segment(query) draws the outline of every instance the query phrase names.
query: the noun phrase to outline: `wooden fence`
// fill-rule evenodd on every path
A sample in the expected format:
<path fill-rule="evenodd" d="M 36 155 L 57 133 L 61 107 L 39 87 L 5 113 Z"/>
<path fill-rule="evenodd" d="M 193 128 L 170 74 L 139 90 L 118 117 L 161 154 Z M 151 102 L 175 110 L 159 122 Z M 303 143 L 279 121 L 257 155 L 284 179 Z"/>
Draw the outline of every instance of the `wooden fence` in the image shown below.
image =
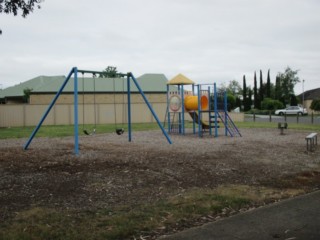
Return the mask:
<path fill-rule="evenodd" d="M 98 124 L 127 123 L 127 104 L 86 104 L 84 105 L 79 105 L 78 114 L 79 124 L 94 124 L 94 123 Z M 0 127 L 11 127 L 34 126 L 38 124 L 41 118 L 48 107 L 48 105 L 10 104 L 0 105 Z M 59 104 L 54 105 L 43 124 L 46 125 L 72 125 L 74 122 L 74 109 L 73 104 Z M 132 123 L 149 123 L 156 122 L 146 104 L 142 103 L 135 103 L 131 105 L 131 113 Z M 166 114 L 166 103 L 151 103 L 152 107 L 161 122 L 163 122 Z M 241 113 L 230 113 L 232 119 L 237 122 L 244 121 L 244 115 Z M 190 116 L 186 115 L 185 120 L 191 120 Z"/>

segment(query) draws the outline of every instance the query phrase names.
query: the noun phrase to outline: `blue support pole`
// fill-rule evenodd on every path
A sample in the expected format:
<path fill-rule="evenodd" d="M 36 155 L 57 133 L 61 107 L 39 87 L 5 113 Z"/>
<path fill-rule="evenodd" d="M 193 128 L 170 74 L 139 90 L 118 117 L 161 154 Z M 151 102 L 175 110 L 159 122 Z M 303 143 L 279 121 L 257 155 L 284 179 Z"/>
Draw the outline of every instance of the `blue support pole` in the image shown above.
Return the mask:
<path fill-rule="evenodd" d="M 209 120 L 209 135 L 212 136 L 212 126 L 211 128 L 212 124 L 212 120 L 211 109 L 211 105 L 210 90 L 210 86 L 208 86 L 208 97 L 209 107 L 208 111 L 209 110 L 208 114 Z"/>
<path fill-rule="evenodd" d="M 128 73 L 127 76 L 127 94 L 128 110 L 128 140 L 130 143 L 132 139 L 131 130 L 132 132 L 131 125 L 131 94 L 130 77 L 131 73 Z"/>
<path fill-rule="evenodd" d="M 214 107 L 215 123 L 215 137 L 218 137 L 218 122 L 217 124 L 218 118 L 218 102 L 217 104 L 218 99 L 217 96 L 216 83 L 214 83 Z"/>
<path fill-rule="evenodd" d="M 75 140 L 74 146 L 74 150 L 76 155 L 79 155 L 79 139 L 78 122 L 78 71 L 76 67 L 74 67 L 74 142 Z"/>
<path fill-rule="evenodd" d="M 202 132 L 201 117 L 201 100 L 200 89 L 201 91 L 200 85 L 197 85 L 197 89 L 198 105 L 198 136 L 201 137 L 202 137 Z"/>
<path fill-rule="evenodd" d="M 181 90 L 181 99 L 182 103 L 181 101 L 182 105 L 182 117 L 181 122 L 182 134 L 185 135 L 185 128 L 184 124 L 185 120 L 184 103 L 184 85 L 182 85 Z"/>
<path fill-rule="evenodd" d="M 193 119 L 192 117 L 193 123 L 193 134 L 195 134 L 196 133 L 195 120 L 194 121 L 195 117 L 195 112 L 191 113 L 193 114 Z M 194 95 L 194 84 L 192 84 L 192 95 Z"/>
<path fill-rule="evenodd" d="M 178 112 L 178 131 L 180 135 L 181 133 L 181 116 L 182 112 Z M 178 85 L 178 93 L 180 97 L 181 95 L 181 87 L 182 86 Z"/>
<path fill-rule="evenodd" d="M 167 86 L 167 116 L 168 128 L 168 132 L 170 132 L 171 125 L 170 120 L 170 116 L 171 112 L 170 114 L 169 103 L 169 94 L 170 88 L 168 84 Z"/>
<path fill-rule="evenodd" d="M 161 129 L 167 140 L 169 144 L 172 144 L 172 142 L 169 136 L 165 130 L 160 122 L 160 121 L 156 114 L 152 108 L 150 104 L 142 90 L 140 86 L 135 78 L 132 73 L 129 73 L 131 78 L 135 84 L 140 93 L 148 107 L 151 112 L 153 116 L 156 120 L 158 124 L 158 125 Z"/>
<path fill-rule="evenodd" d="M 24 150 L 27 150 L 30 144 L 46 118 L 53 106 L 63 90 L 66 85 L 74 72 L 75 68 L 72 68 L 72 69 L 66 78 L 64 82 L 60 88 L 52 101 L 44 114 L 36 127 L 30 136 L 27 142 L 24 147 Z"/>

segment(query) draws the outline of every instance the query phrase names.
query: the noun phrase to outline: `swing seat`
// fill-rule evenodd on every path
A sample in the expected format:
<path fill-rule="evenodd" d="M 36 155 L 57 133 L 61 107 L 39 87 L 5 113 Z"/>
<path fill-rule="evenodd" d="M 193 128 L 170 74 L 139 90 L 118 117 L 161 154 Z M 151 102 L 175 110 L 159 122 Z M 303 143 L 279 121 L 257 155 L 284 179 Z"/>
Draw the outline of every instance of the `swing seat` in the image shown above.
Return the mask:
<path fill-rule="evenodd" d="M 90 135 L 87 130 L 83 130 L 84 134 L 86 135 Z"/>
<path fill-rule="evenodd" d="M 94 130 L 90 133 L 85 129 L 83 131 L 85 135 L 86 135 L 90 136 L 95 134 L 96 133 L 96 129 L 92 129 Z"/>
<path fill-rule="evenodd" d="M 124 132 L 124 128 L 117 128 L 116 131 L 117 135 L 122 135 Z"/>

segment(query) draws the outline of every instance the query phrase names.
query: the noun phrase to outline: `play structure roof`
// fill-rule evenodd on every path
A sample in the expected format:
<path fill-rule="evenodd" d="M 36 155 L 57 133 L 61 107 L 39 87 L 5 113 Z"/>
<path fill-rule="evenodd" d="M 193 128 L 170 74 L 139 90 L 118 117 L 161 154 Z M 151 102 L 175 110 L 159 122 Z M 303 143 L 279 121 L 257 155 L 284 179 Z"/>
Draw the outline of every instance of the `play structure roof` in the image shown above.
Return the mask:
<path fill-rule="evenodd" d="M 194 84 L 194 82 L 182 74 L 179 74 L 173 78 L 170 81 L 169 80 L 167 84 L 170 85 L 190 85 Z"/>

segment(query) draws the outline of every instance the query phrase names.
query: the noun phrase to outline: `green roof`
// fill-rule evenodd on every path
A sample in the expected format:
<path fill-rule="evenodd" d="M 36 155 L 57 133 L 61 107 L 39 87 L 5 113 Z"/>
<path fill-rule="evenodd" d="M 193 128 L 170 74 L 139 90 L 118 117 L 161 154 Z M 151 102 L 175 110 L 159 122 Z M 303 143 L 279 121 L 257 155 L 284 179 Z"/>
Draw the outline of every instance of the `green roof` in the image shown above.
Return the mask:
<path fill-rule="evenodd" d="M 11 87 L 9 87 L 0 91 L 0 98 L 9 97 L 19 97 L 24 95 L 23 91 L 28 88 L 29 89 L 33 89 L 31 90 L 35 91 L 43 86 L 44 86 L 50 83 L 50 82 L 62 79 L 62 82 L 65 77 L 63 76 L 48 77 L 46 76 L 40 76 L 27 81 L 16 85 Z"/>
<path fill-rule="evenodd" d="M 28 88 L 33 90 L 31 94 L 50 93 L 56 93 L 60 88 L 65 80 L 66 76 L 40 76 L 8 88 L 0 90 L 0 98 L 11 97 L 16 97 L 23 96 L 23 90 Z M 122 92 L 127 91 L 127 83 L 126 78 L 102 78 L 96 77 L 95 79 L 91 78 L 82 78 L 80 74 L 78 77 L 78 91 L 81 92 L 91 92 Z M 145 74 L 137 78 L 137 82 L 138 82 L 143 92 L 166 92 L 166 85 L 168 81 L 164 74 Z M 72 77 L 68 82 L 63 91 L 63 92 L 68 93 L 73 92 L 74 88 L 74 80 Z M 139 92 L 132 80 L 131 83 L 131 92 Z"/>

